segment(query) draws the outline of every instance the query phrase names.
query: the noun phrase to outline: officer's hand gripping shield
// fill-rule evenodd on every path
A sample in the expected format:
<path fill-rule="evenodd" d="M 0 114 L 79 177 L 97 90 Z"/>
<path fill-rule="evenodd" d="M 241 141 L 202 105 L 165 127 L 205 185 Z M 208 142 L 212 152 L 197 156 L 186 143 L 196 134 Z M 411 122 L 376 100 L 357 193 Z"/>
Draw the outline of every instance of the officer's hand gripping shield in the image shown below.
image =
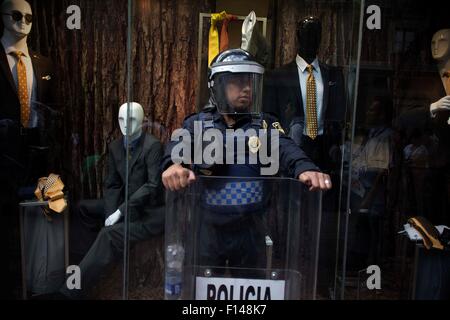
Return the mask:
<path fill-rule="evenodd" d="M 294 300 L 315 298 L 321 214 L 321 192 L 309 192 L 305 186 L 297 180 L 278 178 L 249 178 L 197 177 L 197 181 L 189 187 L 180 192 L 168 193 L 166 219 L 166 264 L 165 299 L 208 300 Z"/>

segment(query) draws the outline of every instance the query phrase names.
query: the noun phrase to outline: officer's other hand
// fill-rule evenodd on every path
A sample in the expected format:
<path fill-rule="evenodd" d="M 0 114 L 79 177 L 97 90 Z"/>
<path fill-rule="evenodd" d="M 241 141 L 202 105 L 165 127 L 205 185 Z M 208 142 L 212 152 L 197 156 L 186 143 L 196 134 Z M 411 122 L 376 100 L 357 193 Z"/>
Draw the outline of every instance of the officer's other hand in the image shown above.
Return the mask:
<path fill-rule="evenodd" d="M 433 118 L 434 117 L 435 117 L 438 112 L 446 110 L 450 110 L 450 96 L 446 96 L 436 102 L 431 104 L 430 107 L 430 112 Z"/>
<path fill-rule="evenodd" d="M 120 210 L 117 210 L 117 211 L 110 215 L 105 221 L 105 226 L 107 227 L 112 226 L 118 222 L 122 214 L 121 214 Z"/>
<path fill-rule="evenodd" d="M 299 177 L 299 180 L 303 183 L 309 187 L 309 191 L 320 191 L 318 190 L 325 191 L 330 190 L 332 187 L 331 179 L 329 175 L 320 172 L 310 171 L 305 171 L 307 172 L 303 172 Z"/>
<path fill-rule="evenodd" d="M 166 189 L 173 191 L 177 191 L 183 189 L 196 180 L 194 172 L 190 170 L 185 168 L 179 164 L 174 164 L 162 173 L 162 181 Z"/>

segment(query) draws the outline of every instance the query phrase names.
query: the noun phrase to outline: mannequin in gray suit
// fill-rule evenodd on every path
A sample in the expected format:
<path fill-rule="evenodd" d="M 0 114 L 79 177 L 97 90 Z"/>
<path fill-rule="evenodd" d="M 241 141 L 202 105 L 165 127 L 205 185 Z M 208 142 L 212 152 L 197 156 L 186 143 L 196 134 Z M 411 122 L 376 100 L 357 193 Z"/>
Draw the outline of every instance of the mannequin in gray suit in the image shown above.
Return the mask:
<path fill-rule="evenodd" d="M 81 272 L 81 290 L 70 290 L 64 285 L 60 292 L 65 296 L 74 299 L 84 296 L 107 265 L 123 255 L 125 225 L 124 221 L 125 213 L 129 218 L 129 238 L 131 243 L 148 239 L 152 236 L 163 232 L 164 222 L 163 192 L 159 167 L 162 156 L 162 144 L 150 134 L 142 133 L 142 125 L 144 114 L 142 106 L 133 102 L 130 106 L 130 117 L 128 122 L 127 103 L 121 107 L 119 113 L 119 123 L 124 136 L 112 142 L 109 149 L 108 169 L 103 200 L 91 200 L 86 204 L 82 205 L 86 219 L 90 208 L 92 210 L 90 219 L 100 218 L 104 225 L 93 244 L 79 265 Z M 125 198 L 126 144 L 129 144 L 129 157 L 128 212 L 126 214 Z M 127 131 L 127 124 L 131 125 Z"/>

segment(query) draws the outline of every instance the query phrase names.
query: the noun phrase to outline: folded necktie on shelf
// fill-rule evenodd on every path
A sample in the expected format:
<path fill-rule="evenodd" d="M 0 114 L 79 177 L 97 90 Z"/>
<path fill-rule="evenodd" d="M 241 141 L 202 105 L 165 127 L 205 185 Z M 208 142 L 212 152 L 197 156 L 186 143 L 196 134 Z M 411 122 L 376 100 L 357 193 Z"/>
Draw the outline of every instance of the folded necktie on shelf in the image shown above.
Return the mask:
<path fill-rule="evenodd" d="M 58 213 L 62 213 L 66 209 L 67 205 L 66 201 L 64 198 L 64 192 L 63 194 L 64 185 L 59 175 L 54 174 L 50 174 L 49 177 L 43 177 L 38 180 L 38 184 L 35 193 L 36 196 L 39 201 L 48 201 L 48 208 L 44 208 L 44 213 L 49 219 L 49 209 L 54 212 Z"/>
<path fill-rule="evenodd" d="M 434 248 L 442 250 L 445 249 L 439 239 L 440 235 L 438 231 L 426 218 L 422 217 L 415 217 L 408 219 L 408 223 L 416 229 L 420 234 L 422 236 L 425 247 L 428 249 Z"/>

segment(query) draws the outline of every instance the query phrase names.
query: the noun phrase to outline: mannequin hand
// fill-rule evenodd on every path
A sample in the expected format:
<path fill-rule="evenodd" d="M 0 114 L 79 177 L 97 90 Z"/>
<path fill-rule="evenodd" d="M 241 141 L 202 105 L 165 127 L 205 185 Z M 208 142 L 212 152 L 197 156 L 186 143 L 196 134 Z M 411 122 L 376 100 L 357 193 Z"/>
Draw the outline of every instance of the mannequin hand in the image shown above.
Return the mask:
<path fill-rule="evenodd" d="M 190 170 L 185 168 L 179 164 L 174 164 L 162 173 L 162 181 L 166 189 L 168 189 L 171 191 L 177 191 L 182 189 L 188 186 L 188 185 L 196 180 L 194 172 Z"/>
<path fill-rule="evenodd" d="M 121 210 L 118 210 L 112 214 L 106 219 L 105 224 L 106 227 L 111 226 L 112 226 L 117 223 L 119 219 L 120 219 L 122 215 L 120 211 Z"/>
<path fill-rule="evenodd" d="M 431 115 L 433 118 L 435 117 L 437 112 L 445 110 L 450 110 L 450 96 L 446 96 L 438 101 L 431 104 L 430 107 L 430 111 Z"/>
<path fill-rule="evenodd" d="M 331 179 L 329 175 L 319 172 L 309 171 L 305 171 L 307 172 L 304 172 L 299 176 L 299 180 L 303 183 L 309 187 L 309 191 L 319 191 L 317 190 L 325 191 L 330 190 L 332 187 Z"/>

